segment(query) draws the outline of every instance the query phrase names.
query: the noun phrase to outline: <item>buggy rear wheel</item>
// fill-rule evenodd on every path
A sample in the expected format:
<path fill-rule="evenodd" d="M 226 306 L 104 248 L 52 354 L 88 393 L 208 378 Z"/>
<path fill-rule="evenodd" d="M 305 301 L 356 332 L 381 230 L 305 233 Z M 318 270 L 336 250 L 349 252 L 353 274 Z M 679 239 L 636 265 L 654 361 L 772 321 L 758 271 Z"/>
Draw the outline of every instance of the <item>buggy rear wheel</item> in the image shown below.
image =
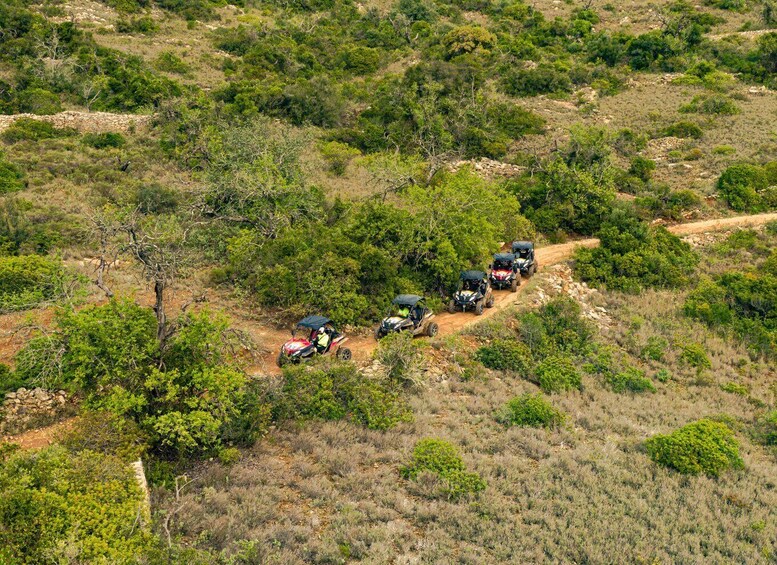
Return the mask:
<path fill-rule="evenodd" d="M 429 337 L 434 337 L 438 332 L 438 326 L 435 322 L 430 322 L 427 327 L 426 330 L 426 335 Z"/>
<path fill-rule="evenodd" d="M 449 313 L 455 313 L 456 311 L 456 305 L 454 300 L 451 300 L 448 304 L 448 305 L 447 309 Z"/>
<path fill-rule="evenodd" d="M 380 327 L 375 330 L 374 335 L 375 340 L 378 341 L 384 337 L 384 336 L 380 328 Z"/>
<path fill-rule="evenodd" d="M 336 353 L 336 357 L 341 360 L 346 361 L 350 360 L 352 356 L 351 350 L 347 348 L 343 347 L 342 347 L 338 349 Z"/>

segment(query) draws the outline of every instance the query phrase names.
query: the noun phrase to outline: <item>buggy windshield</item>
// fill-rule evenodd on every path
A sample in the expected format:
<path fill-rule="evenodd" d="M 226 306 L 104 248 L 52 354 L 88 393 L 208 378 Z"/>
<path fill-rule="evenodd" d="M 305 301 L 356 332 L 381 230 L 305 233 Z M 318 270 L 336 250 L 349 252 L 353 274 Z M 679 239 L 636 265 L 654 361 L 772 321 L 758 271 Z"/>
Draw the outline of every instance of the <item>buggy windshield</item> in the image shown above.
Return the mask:
<path fill-rule="evenodd" d="M 531 251 L 530 249 L 519 249 L 517 251 L 520 258 L 525 259 L 530 257 Z"/>
<path fill-rule="evenodd" d="M 493 264 L 493 269 L 496 270 L 507 270 L 512 268 L 512 262 L 508 260 L 495 260 Z"/>
<path fill-rule="evenodd" d="M 462 282 L 462 289 L 470 291 L 478 291 L 480 286 L 480 280 L 469 279 Z"/>

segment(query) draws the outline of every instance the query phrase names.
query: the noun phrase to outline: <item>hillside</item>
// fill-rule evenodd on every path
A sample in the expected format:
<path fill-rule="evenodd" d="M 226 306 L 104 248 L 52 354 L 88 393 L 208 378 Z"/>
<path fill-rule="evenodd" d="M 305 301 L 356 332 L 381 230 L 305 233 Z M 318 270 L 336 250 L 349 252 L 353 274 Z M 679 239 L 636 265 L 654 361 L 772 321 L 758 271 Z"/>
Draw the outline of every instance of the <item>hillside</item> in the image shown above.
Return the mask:
<path fill-rule="evenodd" d="M 0 311 L 0 553 L 0 563 L 299 563 L 772 562 L 776 553 L 777 295 L 777 4 L 770 0 L 583 2 L 564 0 L 533 4 L 519 0 L 244 0 L 232 5 L 216 0 L 7 0 L 0 5 Z M 504 290 L 459 279 L 463 272 L 497 272 L 516 239 L 534 243 L 536 264 L 517 262 Z M 374 335 L 385 317 L 411 331 Z"/>

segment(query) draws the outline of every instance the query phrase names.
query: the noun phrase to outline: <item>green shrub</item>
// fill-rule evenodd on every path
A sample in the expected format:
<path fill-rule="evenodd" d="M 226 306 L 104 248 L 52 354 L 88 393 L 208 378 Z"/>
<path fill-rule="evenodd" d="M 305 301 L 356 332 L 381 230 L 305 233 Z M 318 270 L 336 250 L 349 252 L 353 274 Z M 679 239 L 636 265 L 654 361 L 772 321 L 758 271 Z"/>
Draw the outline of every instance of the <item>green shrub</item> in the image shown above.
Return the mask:
<path fill-rule="evenodd" d="M 679 121 L 665 128 L 662 132 L 664 136 L 669 136 L 681 138 L 687 138 L 700 139 L 703 135 L 703 131 L 700 126 L 692 122 L 684 121 Z"/>
<path fill-rule="evenodd" d="M 661 383 L 665 383 L 669 382 L 672 378 L 672 374 L 665 368 L 658 370 L 654 375 L 654 379 Z"/>
<path fill-rule="evenodd" d="M 741 113 L 741 109 L 737 106 L 735 102 L 726 96 L 721 94 L 707 96 L 695 96 L 690 103 L 680 107 L 679 111 L 682 113 L 695 113 L 719 115 L 733 115 Z"/>
<path fill-rule="evenodd" d="M 572 91 L 572 84 L 568 74 L 558 70 L 552 66 L 543 64 L 531 69 L 517 69 L 513 67 L 503 75 L 503 88 L 509 94 L 515 96 L 535 96 L 541 94 L 563 93 Z"/>
<path fill-rule="evenodd" d="M 157 321 L 152 310 L 127 301 L 114 300 L 104 305 L 87 307 L 78 311 L 62 310 L 57 314 L 55 330 L 46 335 L 32 339 L 16 356 L 16 370 L 22 378 L 48 388 L 63 387 L 83 396 L 87 407 L 109 411 L 136 422 L 149 438 L 149 443 L 160 455 L 181 457 L 209 451 L 220 446 L 223 430 L 236 416 L 246 391 L 246 376 L 234 366 L 234 338 L 225 319 L 208 313 L 187 314 L 172 322 L 177 331 L 167 340 L 163 351 L 157 336 Z"/>
<path fill-rule="evenodd" d="M 190 72 L 190 68 L 188 64 L 176 54 L 171 51 L 163 51 L 158 55 L 154 61 L 154 67 L 158 70 L 165 72 L 182 75 L 186 75 Z"/>
<path fill-rule="evenodd" d="M 777 446 L 777 410 L 772 410 L 760 416 L 756 422 L 755 433 L 758 440 L 765 445 L 770 446 Z"/>
<path fill-rule="evenodd" d="M 707 419 L 703 419 L 687 425 L 667 435 L 656 435 L 646 441 L 646 446 L 649 456 L 656 462 L 684 474 L 705 474 L 709 476 L 718 476 L 722 472 L 730 468 L 742 468 L 744 464 L 739 454 L 739 446 L 730 428 L 724 424 Z"/>
<path fill-rule="evenodd" d="M 42 88 L 28 88 L 20 93 L 18 97 L 19 102 L 19 110 L 24 113 L 28 113 L 40 115 L 52 115 L 62 111 L 62 107 L 59 97 L 52 92 Z"/>
<path fill-rule="evenodd" d="M 241 453 L 239 449 L 235 448 L 223 448 L 218 453 L 218 457 L 221 464 L 227 466 L 231 466 L 235 464 L 240 461 L 241 457 Z"/>
<path fill-rule="evenodd" d="M 3 397 L 4 393 L 15 391 L 27 384 L 21 377 L 11 370 L 9 366 L 4 364 L 0 364 L 0 397 Z"/>
<path fill-rule="evenodd" d="M 601 242 L 598 248 L 579 248 L 575 254 L 574 272 L 579 278 L 595 286 L 605 286 L 609 289 L 635 293 L 645 288 L 674 288 L 686 286 L 692 279 L 699 258 L 688 244 L 662 227 L 651 227 L 631 215 L 618 211 L 601 228 L 599 235 Z"/>
<path fill-rule="evenodd" d="M 466 25 L 452 29 L 443 37 L 442 42 L 446 49 L 449 57 L 480 51 L 488 51 L 495 45 L 497 40 L 496 36 L 483 27 L 472 25 Z"/>
<path fill-rule="evenodd" d="M 486 488 L 486 483 L 478 474 L 467 472 L 457 448 L 447 441 L 433 438 L 426 438 L 419 441 L 414 448 L 410 464 L 400 468 L 400 473 L 403 478 L 410 480 L 417 480 L 422 473 L 430 473 L 442 481 L 441 494 L 452 500 L 456 500 L 466 495 L 480 492 Z"/>
<path fill-rule="evenodd" d="M 748 164 L 737 164 L 729 167 L 722 173 L 717 182 L 717 190 L 730 207 L 738 211 L 760 211 L 763 203 L 759 192 L 765 189 L 768 185 L 767 177 L 762 167 Z"/>
<path fill-rule="evenodd" d="M 381 340 L 373 355 L 387 371 L 388 378 L 395 382 L 407 385 L 418 385 L 422 383 L 424 366 L 423 353 L 410 332 L 392 332 Z"/>
<path fill-rule="evenodd" d="M 629 367 L 620 372 L 610 374 L 605 376 L 605 381 L 612 390 L 617 393 L 628 392 L 638 393 L 645 392 L 656 392 L 655 386 L 649 378 L 645 376 L 644 372 L 634 367 Z"/>
<path fill-rule="evenodd" d="M 159 27 L 156 23 L 153 18 L 146 16 L 136 18 L 124 19 L 122 18 L 116 21 L 115 28 L 118 33 L 136 33 L 149 34 L 158 31 Z"/>
<path fill-rule="evenodd" d="M 640 355 L 643 359 L 655 361 L 662 361 L 669 345 L 667 340 L 661 336 L 650 336 L 641 351 Z"/>
<path fill-rule="evenodd" d="M 21 169 L 14 164 L 6 160 L 4 155 L 0 152 L 0 194 L 6 194 L 22 190 L 26 188 L 25 176 Z"/>
<path fill-rule="evenodd" d="M 505 370 L 515 371 L 525 374 L 529 371 L 532 363 L 531 352 L 526 345 L 514 339 L 499 339 L 488 345 L 481 346 L 475 353 L 475 358 L 487 368 L 500 371 Z"/>
<path fill-rule="evenodd" d="M 138 188 L 134 199 L 139 211 L 145 214 L 166 214 L 175 212 L 180 202 L 180 195 L 176 190 L 156 184 L 144 184 Z"/>
<path fill-rule="evenodd" d="M 43 303 L 58 300 L 63 297 L 70 288 L 78 279 L 67 272 L 60 260 L 36 255 L 0 257 L 0 312 L 7 312 L 28 309 L 36 307 Z"/>
<path fill-rule="evenodd" d="M 86 450 L 73 454 L 60 446 L 30 451 L 19 451 L 0 457 L 0 543 L 0 560 L 4 563 L 62 563 L 74 561 L 97 563 L 130 563 L 154 543 L 152 534 L 138 523 L 138 519 L 149 520 L 142 510 L 143 497 L 134 475 L 127 463 L 116 457 Z"/>
<path fill-rule="evenodd" d="M 57 138 L 77 135 L 77 130 L 70 128 L 56 128 L 50 123 L 45 121 L 32 118 L 17 118 L 2 134 L 3 141 L 10 143 L 14 143 L 26 140 L 39 141 L 45 139 Z"/>
<path fill-rule="evenodd" d="M 703 346 L 698 343 L 688 343 L 680 345 L 681 352 L 680 359 L 688 365 L 700 371 L 702 370 L 711 368 L 711 362 Z"/>
<path fill-rule="evenodd" d="M 95 452 L 118 457 L 129 462 L 138 460 L 148 450 L 148 437 L 135 422 L 128 420 L 108 411 L 87 411 L 80 415 L 74 427 L 66 432 L 61 444 L 71 452 L 77 454 L 83 452 Z"/>
<path fill-rule="evenodd" d="M 550 428 L 562 425 L 566 417 L 564 413 L 555 408 L 540 394 L 533 395 L 525 394 L 509 401 L 499 410 L 496 416 L 497 421 L 507 426 L 511 425 L 525 427 L 543 427 Z"/>
<path fill-rule="evenodd" d="M 108 132 L 99 134 L 87 133 L 82 138 L 82 142 L 87 145 L 96 149 L 113 148 L 118 148 L 122 147 L 126 144 L 126 140 L 122 134 L 113 132 Z"/>
<path fill-rule="evenodd" d="M 640 156 L 636 156 L 632 159 L 628 173 L 637 177 L 643 181 L 647 181 L 651 178 L 652 174 L 656 167 L 655 161 Z"/>
<path fill-rule="evenodd" d="M 582 389 L 582 379 L 574 361 L 571 357 L 551 355 L 540 362 L 535 368 L 535 376 L 541 389 L 547 393 L 558 393 L 573 389 Z"/>
<path fill-rule="evenodd" d="M 322 155 L 327 162 L 330 172 L 337 176 L 341 176 L 345 173 L 349 163 L 360 154 L 359 150 L 351 147 L 349 145 L 335 141 L 330 141 L 320 145 L 320 150 Z"/>
<path fill-rule="evenodd" d="M 528 346 L 535 357 L 542 357 L 562 353 L 572 355 L 584 355 L 590 351 L 593 346 L 591 325 L 582 317 L 580 305 L 573 299 L 563 295 L 549 301 L 536 311 L 523 313 L 518 317 L 519 323 L 519 334 L 523 342 Z"/>
<path fill-rule="evenodd" d="M 283 371 L 283 384 L 273 409 L 276 420 L 317 418 L 327 420 L 351 419 L 371 429 L 385 430 L 411 418 L 411 414 L 402 393 L 391 382 L 364 378 L 353 363 L 341 363 L 337 362 L 312 366 L 299 365 L 285 367 Z"/>
<path fill-rule="evenodd" d="M 747 396 L 749 393 L 749 387 L 745 385 L 733 382 L 726 382 L 728 383 L 721 384 L 720 387 L 722 391 L 742 396 Z"/>

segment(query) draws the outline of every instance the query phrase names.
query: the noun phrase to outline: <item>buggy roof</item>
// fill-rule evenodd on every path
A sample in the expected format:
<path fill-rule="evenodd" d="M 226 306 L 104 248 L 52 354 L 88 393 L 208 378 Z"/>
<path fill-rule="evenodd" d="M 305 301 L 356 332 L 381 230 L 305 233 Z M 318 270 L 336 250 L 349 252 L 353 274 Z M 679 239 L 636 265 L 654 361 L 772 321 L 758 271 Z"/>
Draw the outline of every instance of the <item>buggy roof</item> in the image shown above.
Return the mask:
<path fill-rule="evenodd" d="M 415 306 L 418 302 L 423 300 L 422 296 L 411 294 L 402 294 L 397 296 L 392 300 L 392 304 L 399 305 Z"/>
<path fill-rule="evenodd" d="M 533 242 L 525 241 L 514 241 L 512 244 L 512 248 L 513 250 L 522 249 L 520 250 L 529 249 L 533 249 L 534 245 L 533 246 Z"/>
<path fill-rule="evenodd" d="M 511 253 L 498 253 L 493 256 L 494 261 L 512 261 L 516 258 L 515 254 Z"/>
<path fill-rule="evenodd" d="M 297 323 L 297 326 L 306 327 L 315 330 L 319 329 L 331 321 L 323 316 L 316 315 L 312 315 L 304 318 Z"/>
<path fill-rule="evenodd" d="M 486 276 L 483 271 L 473 270 L 469 270 L 467 271 L 462 271 L 460 277 L 461 280 L 480 280 L 485 278 Z"/>

